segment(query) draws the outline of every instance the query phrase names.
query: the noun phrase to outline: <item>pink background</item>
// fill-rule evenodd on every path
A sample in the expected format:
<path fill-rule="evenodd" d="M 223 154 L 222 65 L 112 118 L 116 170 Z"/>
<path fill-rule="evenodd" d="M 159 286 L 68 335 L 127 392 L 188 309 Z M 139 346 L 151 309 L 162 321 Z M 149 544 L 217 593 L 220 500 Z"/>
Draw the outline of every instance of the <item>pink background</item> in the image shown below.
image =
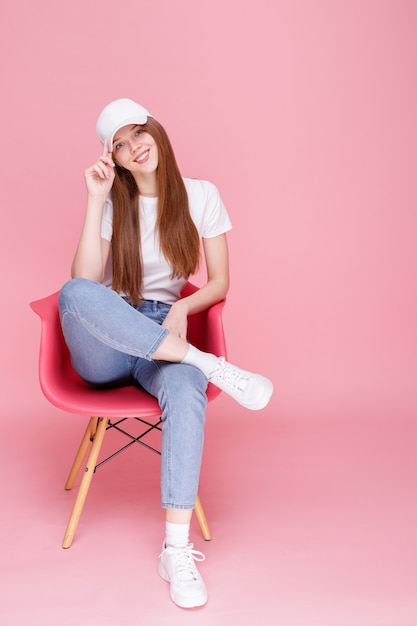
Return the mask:
<path fill-rule="evenodd" d="M 3 419 L 23 420 L 29 415 L 57 415 L 40 394 L 36 371 L 40 323 L 29 309 L 28 302 L 56 290 L 67 279 L 84 212 L 85 195 L 82 171 L 98 155 L 99 146 L 94 130 L 96 117 L 104 104 L 117 97 L 132 97 L 148 107 L 169 132 L 183 175 L 211 179 L 218 187 L 235 226 L 230 236 L 232 282 L 225 314 L 229 357 L 240 365 L 263 372 L 274 380 L 276 391 L 269 409 L 246 422 L 292 424 L 296 420 L 361 420 L 363 416 L 391 420 L 414 419 L 417 402 L 416 246 L 417 46 L 417 3 L 412 0 L 265 0 L 235 2 L 228 0 L 91 1 L 65 3 L 48 0 L 17 0 L 2 7 L 2 201 L 1 258 L 3 295 L 1 366 Z M 215 410 L 237 415 L 238 408 L 222 395 Z M 394 454 L 401 459 L 401 445 Z"/>

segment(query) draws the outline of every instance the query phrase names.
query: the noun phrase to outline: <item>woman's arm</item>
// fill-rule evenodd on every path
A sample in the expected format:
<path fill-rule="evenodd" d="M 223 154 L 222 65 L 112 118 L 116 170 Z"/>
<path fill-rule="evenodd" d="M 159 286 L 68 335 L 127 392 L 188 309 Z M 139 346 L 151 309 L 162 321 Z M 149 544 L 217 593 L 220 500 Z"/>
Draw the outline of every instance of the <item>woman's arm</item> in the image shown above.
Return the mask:
<path fill-rule="evenodd" d="M 187 326 L 187 316 L 198 312 L 205 309 L 221 300 L 226 296 L 229 286 L 229 265 L 227 239 L 226 234 L 222 234 L 212 238 L 203 238 L 203 246 L 207 270 L 207 282 L 197 291 L 189 296 L 179 300 L 173 304 L 170 311 L 163 324 L 163 326 L 181 338 L 186 340 Z"/>
<path fill-rule="evenodd" d="M 110 242 L 101 238 L 101 221 L 104 202 L 96 202 L 89 199 L 83 227 L 80 238 L 71 268 L 71 274 L 72 278 L 87 278 L 99 282 L 103 280 L 105 268 L 110 248 Z"/>
<path fill-rule="evenodd" d="M 110 249 L 110 243 L 101 237 L 101 226 L 104 204 L 113 184 L 114 176 L 114 165 L 106 142 L 104 146 L 103 153 L 95 164 L 88 168 L 84 173 L 88 195 L 87 206 L 84 223 L 78 245 L 72 265 L 71 274 L 73 278 L 82 277 L 99 282 L 103 280 L 105 268 Z"/>

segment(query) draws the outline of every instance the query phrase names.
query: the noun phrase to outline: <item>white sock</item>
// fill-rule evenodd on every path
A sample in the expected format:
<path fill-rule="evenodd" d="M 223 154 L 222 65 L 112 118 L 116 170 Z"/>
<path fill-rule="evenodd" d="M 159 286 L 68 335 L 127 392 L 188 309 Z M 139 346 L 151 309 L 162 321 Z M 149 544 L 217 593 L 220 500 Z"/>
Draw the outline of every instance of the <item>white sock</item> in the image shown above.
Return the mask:
<path fill-rule="evenodd" d="M 166 533 L 165 544 L 166 546 L 182 548 L 186 547 L 189 543 L 189 536 L 190 524 L 181 524 L 166 522 Z"/>
<path fill-rule="evenodd" d="M 182 362 L 195 366 L 199 369 L 209 378 L 210 376 L 217 367 L 219 362 L 218 358 L 214 354 L 203 352 L 198 349 L 194 346 L 190 345 L 187 353 Z"/>

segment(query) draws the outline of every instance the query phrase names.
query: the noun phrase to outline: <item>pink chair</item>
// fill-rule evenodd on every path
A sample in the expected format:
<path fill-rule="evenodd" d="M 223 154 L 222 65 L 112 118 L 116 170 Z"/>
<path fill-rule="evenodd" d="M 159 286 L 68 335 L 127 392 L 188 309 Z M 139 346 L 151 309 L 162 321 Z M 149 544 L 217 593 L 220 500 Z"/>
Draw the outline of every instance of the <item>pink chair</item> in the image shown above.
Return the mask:
<path fill-rule="evenodd" d="M 160 408 L 155 398 L 139 388 L 131 386 L 107 390 L 94 389 L 80 378 L 71 366 L 69 352 L 65 343 L 60 324 L 58 309 L 58 292 L 31 303 L 31 307 L 41 318 L 41 334 L 39 364 L 39 375 L 40 385 L 44 395 L 53 405 L 67 412 L 91 417 L 90 418 L 64 488 L 70 490 L 73 485 L 84 459 L 88 454 L 81 481 L 62 544 L 65 549 L 71 546 L 94 473 L 98 467 L 135 443 L 139 444 L 159 454 L 153 443 L 152 434 L 161 430 Z M 223 300 L 204 311 L 189 317 L 188 340 L 202 350 L 226 357 L 226 348 L 222 320 Z M 130 439 L 127 444 L 99 463 L 98 459 L 105 433 L 113 428 Z M 204 539 L 211 540 L 209 527 L 198 495 L 194 511 Z M 140 435 L 132 435 L 119 425 L 130 418 L 134 418 L 136 424 L 142 425 L 143 429 Z M 207 391 L 208 402 L 219 396 L 220 390 L 209 383 Z M 198 288 L 187 282 L 182 294 L 184 296 L 194 292 Z M 151 436 L 152 445 L 146 441 Z"/>

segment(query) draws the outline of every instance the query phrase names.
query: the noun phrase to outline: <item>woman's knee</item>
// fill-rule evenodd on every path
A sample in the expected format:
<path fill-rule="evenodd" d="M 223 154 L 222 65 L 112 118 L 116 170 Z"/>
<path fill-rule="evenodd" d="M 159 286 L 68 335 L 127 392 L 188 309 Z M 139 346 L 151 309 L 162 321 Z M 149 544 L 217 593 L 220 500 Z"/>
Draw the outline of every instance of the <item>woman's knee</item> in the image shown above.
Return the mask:
<path fill-rule="evenodd" d="M 73 278 L 65 283 L 60 290 L 58 298 L 58 303 L 61 310 L 70 304 L 76 302 L 80 298 L 84 300 L 91 289 L 92 281 L 81 278 Z"/>

